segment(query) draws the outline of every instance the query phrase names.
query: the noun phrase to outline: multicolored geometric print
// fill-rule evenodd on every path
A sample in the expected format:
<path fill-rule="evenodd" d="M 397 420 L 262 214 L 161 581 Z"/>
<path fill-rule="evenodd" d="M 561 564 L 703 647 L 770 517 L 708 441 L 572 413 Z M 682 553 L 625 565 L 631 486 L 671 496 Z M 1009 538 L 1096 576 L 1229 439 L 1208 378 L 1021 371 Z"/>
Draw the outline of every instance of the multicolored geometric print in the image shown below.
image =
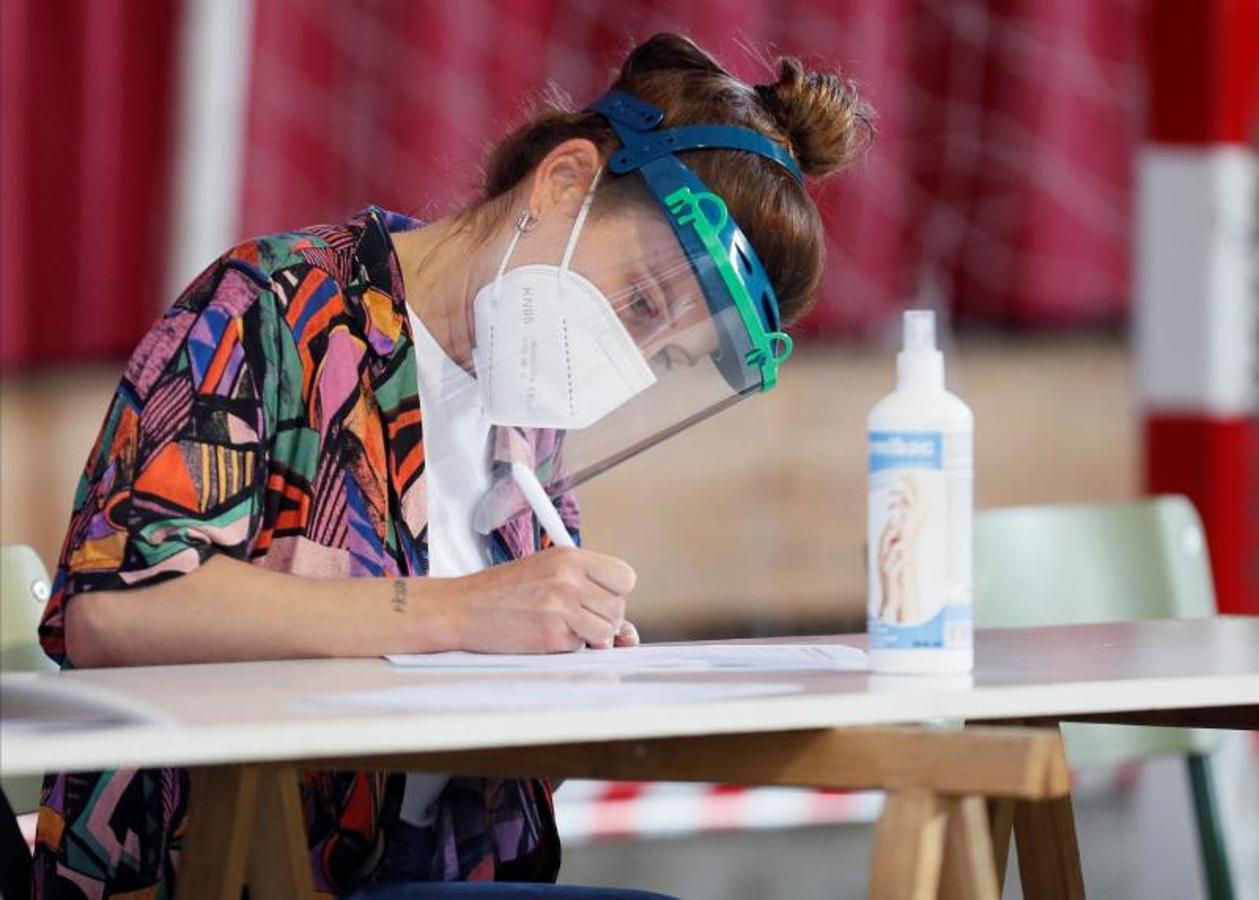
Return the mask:
<path fill-rule="evenodd" d="M 388 233 L 420 226 L 414 220 L 372 207 L 342 226 L 318 226 L 246 242 L 221 257 L 194 281 L 141 342 L 125 369 L 79 486 L 40 636 L 47 653 L 68 668 L 64 631 L 65 608 L 79 592 L 135 588 L 189 572 L 217 553 L 276 570 L 311 577 L 425 575 L 428 567 L 423 430 L 413 349 L 399 268 Z M 187 772 L 165 769 L 50 775 L 46 780 L 36 846 L 36 896 L 169 898 L 173 890 L 188 796 Z M 453 778 L 439 801 L 438 817 L 421 841 L 431 852 L 431 879 L 555 878 L 559 855 L 548 783 Z M 381 860 L 394 855 L 403 778 L 401 773 L 305 772 L 301 786 L 316 888 L 331 896 L 387 876 Z M 496 466 L 524 456 L 541 468 L 552 464 L 560 442 L 554 433 L 511 430 L 495 437 Z M 504 563 L 547 545 L 535 517 L 524 513 L 491 536 L 493 559 Z M 557 505 L 576 535 L 576 505 L 568 496 Z"/>

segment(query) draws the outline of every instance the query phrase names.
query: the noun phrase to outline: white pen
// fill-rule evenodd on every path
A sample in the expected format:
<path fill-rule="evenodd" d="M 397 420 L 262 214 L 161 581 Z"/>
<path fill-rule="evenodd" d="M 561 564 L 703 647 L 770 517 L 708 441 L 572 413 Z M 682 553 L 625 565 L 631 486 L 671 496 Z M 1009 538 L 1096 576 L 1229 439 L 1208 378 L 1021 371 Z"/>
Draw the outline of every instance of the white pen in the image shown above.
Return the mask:
<path fill-rule="evenodd" d="M 511 467 L 512 477 L 524 496 L 535 515 L 554 546 L 572 548 L 576 546 L 553 503 L 545 491 L 531 467 L 521 462 L 512 462 Z"/>
<path fill-rule="evenodd" d="M 521 462 L 512 462 L 511 467 L 512 476 L 544 530 L 550 538 L 552 546 L 574 548 L 576 545 L 564 524 L 557 510 L 531 467 Z M 588 646 L 584 644 L 578 648 L 581 652 L 587 650 Z"/>

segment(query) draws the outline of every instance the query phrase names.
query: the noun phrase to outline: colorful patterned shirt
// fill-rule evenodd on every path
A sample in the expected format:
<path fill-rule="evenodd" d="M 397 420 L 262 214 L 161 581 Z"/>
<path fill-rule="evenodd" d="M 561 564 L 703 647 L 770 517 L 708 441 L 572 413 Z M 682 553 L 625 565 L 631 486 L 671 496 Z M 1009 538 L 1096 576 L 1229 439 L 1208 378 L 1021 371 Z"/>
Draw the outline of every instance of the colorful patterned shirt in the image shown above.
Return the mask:
<path fill-rule="evenodd" d="M 215 262 L 192 283 L 144 338 L 127 365 L 80 483 L 40 635 L 47 653 L 67 667 L 63 617 L 68 603 L 81 592 L 132 588 L 179 576 L 219 553 L 271 569 L 311 577 L 426 575 L 427 551 L 424 447 L 415 358 L 397 258 L 388 233 L 419 226 L 419 222 L 372 207 L 343 225 L 317 226 L 241 243 Z M 385 876 L 383 860 L 414 856 L 423 847 L 422 873 L 433 880 L 555 879 L 560 855 L 547 782 L 453 778 L 440 797 L 436 822 L 422 834 L 397 824 L 403 773 L 313 771 L 302 773 L 302 797 L 316 889 L 334 895 Z M 36 896 L 128 894 L 137 897 L 170 897 L 186 815 L 189 778 L 181 769 L 49 774 L 39 817 L 36 852 Z M 559 449 L 556 433 L 500 429 L 495 438 L 496 467 L 522 456 L 547 470 Z M 535 517 L 525 512 L 490 536 L 495 563 L 541 550 L 548 543 Z M 567 496 L 557 506 L 575 535 L 576 504 Z"/>

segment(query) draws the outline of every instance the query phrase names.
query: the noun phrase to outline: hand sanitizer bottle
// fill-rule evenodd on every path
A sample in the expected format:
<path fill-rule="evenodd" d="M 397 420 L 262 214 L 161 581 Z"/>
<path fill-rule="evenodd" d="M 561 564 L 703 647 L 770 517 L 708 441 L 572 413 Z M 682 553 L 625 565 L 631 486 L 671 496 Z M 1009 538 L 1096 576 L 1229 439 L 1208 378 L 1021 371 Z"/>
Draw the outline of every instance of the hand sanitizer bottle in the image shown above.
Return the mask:
<path fill-rule="evenodd" d="M 945 389 L 943 355 L 936 349 L 934 312 L 915 310 L 904 313 L 904 345 L 897 358 L 897 389 L 877 403 L 869 414 L 868 599 L 869 659 L 873 672 L 898 673 L 967 672 L 973 668 L 972 562 L 973 416 L 966 403 Z"/>

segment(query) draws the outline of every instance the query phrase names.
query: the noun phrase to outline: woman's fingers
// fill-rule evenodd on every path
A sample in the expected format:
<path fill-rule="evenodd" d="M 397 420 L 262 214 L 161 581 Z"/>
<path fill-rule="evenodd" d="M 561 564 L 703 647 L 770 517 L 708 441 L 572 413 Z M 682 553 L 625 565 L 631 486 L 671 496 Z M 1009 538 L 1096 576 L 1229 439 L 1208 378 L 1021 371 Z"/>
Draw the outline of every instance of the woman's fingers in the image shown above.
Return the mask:
<path fill-rule="evenodd" d="M 558 639 L 548 644 L 544 652 L 550 653 L 571 652 L 579 650 L 587 646 L 587 642 L 583 638 L 570 628 L 563 632 Z"/>
<path fill-rule="evenodd" d="M 627 593 L 634 587 L 635 573 L 629 565 L 613 557 L 577 548 L 551 548 L 509 564 L 491 568 L 460 579 L 451 579 L 451 588 L 468 593 L 465 601 L 454 605 L 458 611 L 455 627 L 460 648 L 489 652 L 561 652 L 586 646 L 611 647 L 624 623 Z"/>
<path fill-rule="evenodd" d="M 576 550 L 580 555 L 579 559 L 588 579 L 611 594 L 623 596 L 632 592 L 636 583 L 636 573 L 628 563 L 615 557 L 587 550 Z"/>
<path fill-rule="evenodd" d="M 575 611 L 568 625 L 589 645 L 595 647 L 611 647 L 624 622 L 625 610 L 625 595 L 632 591 L 636 580 L 636 573 L 628 564 L 618 558 L 591 551 L 578 549 L 566 551 L 562 561 L 577 567 L 584 577 L 578 587 L 579 609 Z"/>
<path fill-rule="evenodd" d="M 583 595 L 579 604 L 587 611 L 607 621 L 614 631 L 618 629 L 625 616 L 626 603 L 624 597 L 608 593 L 600 588 L 594 588 Z"/>
<path fill-rule="evenodd" d="M 614 639 L 620 627 L 620 623 L 612 623 L 602 617 L 591 612 L 583 607 L 570 619 L 569 626 L 577 636 L 581 638 L 587 646 L 603 649 L 612 648 Z"/>
<path fill-rule="evenodd" d="M 614 646 L 629 647 L 638 646 L 640 643 L 640 638 L 637 630 L 633 623 L 628 620 L 623 620 L 619 629 L 614 639 Z"/>

